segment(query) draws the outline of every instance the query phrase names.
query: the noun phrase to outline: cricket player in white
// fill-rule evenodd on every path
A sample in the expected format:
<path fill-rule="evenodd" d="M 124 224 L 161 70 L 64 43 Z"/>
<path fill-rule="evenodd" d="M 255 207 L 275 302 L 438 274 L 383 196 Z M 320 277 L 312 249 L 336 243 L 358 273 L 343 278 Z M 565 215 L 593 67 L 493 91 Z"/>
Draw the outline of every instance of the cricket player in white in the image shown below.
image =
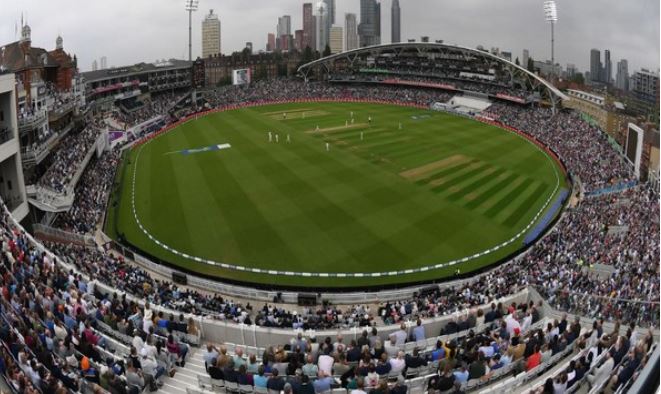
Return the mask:
<path fill-rule="evenodd" d="M 272 142 L 272 131 L 271 133 L 269 130 L 268 135 L 269 142 Z"/>
<path fill-rule="evenodd" d="M 275 134 L 275 140 L 277 144 L 279 141 L 279 135 L 277 134 Z"/>
<path fill-rule="evenodd" d="M 289 143 L 291 142 L 290 135 L 291 134 L 287 134 L 286 142 Z"/>
<path fill-rule="evenodd" d="M 330 150 L 330 146 L 328 142 L 326 142 L 326 151 L 328 152 Z"/>

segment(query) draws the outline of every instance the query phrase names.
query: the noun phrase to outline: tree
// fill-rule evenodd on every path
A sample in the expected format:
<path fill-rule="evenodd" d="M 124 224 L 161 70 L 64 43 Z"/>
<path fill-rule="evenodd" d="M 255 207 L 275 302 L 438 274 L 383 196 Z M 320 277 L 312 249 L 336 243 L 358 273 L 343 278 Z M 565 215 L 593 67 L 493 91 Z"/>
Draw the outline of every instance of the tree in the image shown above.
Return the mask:
<path fill-rule="evenodd" d="M 534 61 L 532 57 L 529 57 L 527 67 L 528 71 L 532 72 L 536 71 L 534 69 Z"/>
<path fill-rule="evenodd" d="M 584 77 L 582 73 L 575 73 L 570 80 L 572 82 L 576 83 L 580 85 L 583 85 L 585 81 L 584 82 Z"/>
<path fill-rule="evenodd" d="M 518 57 L 516 57 L 515 62 L 516 65 L 519 66 L 520 66 L 520 62 Z"/>
<path fill-rule="evenodd" d="M 303 52 L 302 59 L 303 64 L 307 63 L 313 60 L 314 60 L 314 55 L 312 49 L 311 50 L 310 46 L 306 46 L 306 47 Z"/>
<path fill-rule="evenodd" d="M 327 44 L 323 52 L 323 56 L 326 57 L 331 55 L 331 50 L 329 45 Z"/>

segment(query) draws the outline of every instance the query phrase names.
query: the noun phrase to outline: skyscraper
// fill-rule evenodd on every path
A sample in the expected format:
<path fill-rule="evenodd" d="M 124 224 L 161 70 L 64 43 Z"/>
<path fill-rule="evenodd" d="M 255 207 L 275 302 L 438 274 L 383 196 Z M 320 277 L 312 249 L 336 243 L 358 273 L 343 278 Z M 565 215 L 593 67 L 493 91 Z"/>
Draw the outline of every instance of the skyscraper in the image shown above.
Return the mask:
<path fill-rule="evenodd" d="M 358 38 L 357 25 L 356 14 L 352 13 L 345 13 L 345 38 L 346 36 L 345 45 L 345 50 L 347 51 L 359 48 L 358 47 Z"/>
<path fill-rule="evenodd" d="M 330 26 L 328 23 L 328 13 L 327 4 L 323 1 L 319 1 L 316 5 L 315 11 L 316 13 L 315 17 L 316 37 L 316 48 L 319 52 L 323 52 L 325 48 L 329 43 Z"/>
<path fill-rule="evenodd" d="M 375 0 L 360 0 L 360 11 L 361 15 L 360 22 L 358 26 L 359 42 L 360 47 L 380 44 L 380 4 Z"/>
<path fill-rule="evenodd" d="M 612 79 L 612 65 L 610 55 L 610 50 L 605 50 L 604 55 L 605 56 L 604 61 L 604 71 L 603 82 L 607 84 L 610 84 Z"/>
<path fill-rule="evenodd" d="M 278 18 L 277 30 L 276 45 L 276 49 L 283 50 L 288 50 L 288 39 L 291 34 L 291 15 L 284 15 Z"/>
<path fill-rule="evenodd" d="M 309 46 L 312 50 L 316 50 L 316 44 L 315 19 L 313 15 L 313 7 L 312 3 L 303 3 L 303 31 L 302 50 Z"/>
<path fill-rule="evenodd" d="M 269 52 L 273 52 L 276 48 L 276 38 L 274 33 L 268 33 L 267 40 L 266 51 Z"/>
<path fill-rule="evenodd" d="M 568 78 L 572 78 L 576 75 L 577 71 L 575 64 L 569 63 L 568 63 L 566 67 L 566 77 Z"/>
<path fill-rule="evenodd" d="M 622 59 L 617 63 L 616 82 L 615 86 L 619 89 L 624 91 L 628 91 L 629 85 L 628 62 L 626 59 Z"/>
<path fill-rule="evenodd" d="M 591 49 L 590 54 L 590 73 L 591 81 L 598 82 L 602 79 L 600 78 L 602 73 L 601 69 L 600 52 L 598 49 Z"/>
<path fill-rule="evenodd" d="M 336 23 L 335 16 L 336 9 L 335 0 L 324 0 L 322 1 L 326 4 L 326 8 L 328 13 L 328 22 L 329 26 L 331 26 Z"/>
<path fill-rule="evenodd" d="M 529 52 L 527 49 L 523 49 L 523 52 L 521 65 L 522 67 L 527 69 L 529 58 Z"/>
<path fill-rule="evenodd" d="M 401 13 L 400 11 L 399 0 L 392 0 L 391 11 L 391 43 L 397 43 L 401 41 Z"/>
<path fill-rule="evenodd" d="M 299 29 L 294 31 L 294 47 L 299 51 L 301 51 L 305 49 L 303 45 L 303 29 Z"/>
<path fill-rule="evenodd" d="M 289 15 L 282 15 L 284 16 L 278 18 L 277 32 L 278 36 L 288 35 L 291 34 L 291 16 Z"/>
<path fill-rule="evenodd" d="M 202 22 L 202 57 L 206 58 L 210 56 L 221 54 L 221 24 L 217 14 L 213 14 L 213 9 L 211 9 Z"/>
<path fill-rule="evenodd" d="M 333 54 L 339 53 L 343 51 L 343 28 L 340 26 L 333 26 L 330 30 L 329 40 L 329 44 L 332 55 Z"/>
<path fill-rule="evenodd" d="M 106 69 L 107 67 L 107 60 L 106 56 L 102 56 L 100 59 L 100 68 L 102 69 Z"/>
<path fill-rule="evenodd" d="M 92 66 L 92 71 L 97 71 L 98 69 L 98 64 L 96 58 L 94 61 L 93 59 Z"/>

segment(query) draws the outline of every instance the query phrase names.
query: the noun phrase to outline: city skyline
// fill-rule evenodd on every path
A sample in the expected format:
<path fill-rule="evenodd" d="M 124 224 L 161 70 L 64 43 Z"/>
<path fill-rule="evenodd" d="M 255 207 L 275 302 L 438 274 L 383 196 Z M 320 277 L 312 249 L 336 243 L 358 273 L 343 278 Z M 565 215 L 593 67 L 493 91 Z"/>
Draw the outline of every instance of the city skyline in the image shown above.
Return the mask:
<path fill-rule="evenodd" d="M 64 50 L 78 56 L 81 71 L 89 70 L 92 61 L 106 55 L 112 62 L 108 67 L 166 58 L 187 58 L 187 14 L 176 2 L 168 5 L 152 0 L 135 3 L 122 0 L 112 3 L 88 3 L 77 0 L 64 0 L 55 5 L 43 1 L 27 0 L 0 15 L 0 43 L 5 44 L 16 41 L 22 12 L 32 29 L 33 46 L 53 49 L 58 33 L 64 37 Z M 543 17 L 542 4 L 523 0 L 512 0 L 496 6 L 476 0 L 468 0 L 459 3 L 427 0 L 399 0 L 403 13 L 401 21 L 401 41 L 426 35 L 432 40 L 441 39 L 448 43 L 471 47 L 481 45 L 512 52 L 513 59 L 522 57 L 522 49 L 528 49 L 532 58 L 543 61 L 550 58 L 550 45 Z M 590 49 L 610 50 L 613 72 L 618 61 L 627 59 L 630 72 L 643 68 L 659 71 L 659 2 L 640 0 L 624 3 L 609 0 L 599 2 L 599 7 L 593 7 L 593 2 L 576 2 L 558 1 L 559 22 L 556 26 L 556 61 L 564 68 L 568 62 L 574 64 L 581 73 L 589 70 Z M 214 8 L 222 23 L 223 53 L 243 50 L 246 41 L 255 42 L 255 51 L 264 49 L 267 33 L 273 32 L 278 16 L 291 15 L 292 31 L 302 28 L 302 1 L 286 0 L 268 2 L 257 0 L 248 6 L 237 0 L 200 0 L 200 10 Z M 389 42 L 391 35 L 391 0 L 381 0 L 381 43 Z M 359 1 L 336 1 L 335 26 L 343 26 L 345 12 L 360 14 Z M 193 36 L 200 37 L 203 12 L 194 15 Z M 201 56 L 201 42 L 193 40 L 193 57 Z M 117 39 L 118 31 L 126 32 L 126 44 Z M 77 9 L 75 13 L 56 12 L 67 7 Z M 248 10 L 251 16 L 248 21 L 244 16 Z M 480 22 L 469 26 L 471 20 Z"/>

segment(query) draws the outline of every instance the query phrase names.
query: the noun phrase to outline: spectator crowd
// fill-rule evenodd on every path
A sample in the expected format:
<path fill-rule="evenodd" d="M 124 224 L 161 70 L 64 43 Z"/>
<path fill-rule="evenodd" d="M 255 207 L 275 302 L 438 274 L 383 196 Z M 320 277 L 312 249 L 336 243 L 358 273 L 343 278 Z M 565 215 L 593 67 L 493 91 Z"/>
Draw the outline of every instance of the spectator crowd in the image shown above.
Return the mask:
<path fill-rule="evenodd" d="M 174 284 L 153 279 L 147 272 L 133 267 L 115 256 L 89 251 L 72 246 L 52 246 L 86 272 L 107 280 L 113 285 L 157 303 L 163 303 L 185 311 L 209 314 L 218 318 L 275 327 L 316 328 L 363 326 L 374 322 L 393 324 L 413 316 L 434 317 L 484 304 L 528 286 L 535 286 L 557 308 L 598 318 L 630 320 L 642 325 L 653 323 L 658 315 L 659 283 L 655 258 L 659 253 L 658 195 L 647 186 L 641 185 L 623 192 L 585 199 L 576 206 L 568 209 L 549 235 L 537 242 L 514 264 L 505 264 L 484 275 L 476 277 L 459 286 L 444 288 L 406 300 L 384 302 L 376 312 L 365 306 L 342 308 L 331 306 L 314 310 L 290 311 L 271 305 L 258 308 L 177 288 Z M 611 148 L 603 134 L 571 112 L 552 114 L 550 110 L 495 103 L 486 111 L 488 116 L 530 134 L 557 152 L 573 176 L 580 180 L 586 190 L 593 190 L 631 179 L 631 170 Z M 375 86 L 367 87 L 351 87 L 317 83 L 306 84 L 287 80 L 255 82 L 249 86 L 230 86 L 210 91 L 185 113 L 192 113 L 207 108 L 241 103 L 298 98 L 342 98 L 386 100 L 425 105 L 450 99 L 447 93 L 430 90 Z M 64 228 L 78 232 L 88 232 L 94 228 L 103 208 L 103 198 L 91 198 L 105 195 L 112 180 L 110 174 L 118 159 L 112 154 L 107 153 L 87 170 L 92 174 L 79 186 L 83 191 L 73 209 L 58 221 Z M 611 274 L 595 271 L 597 264 L 611 267 Z"/>

